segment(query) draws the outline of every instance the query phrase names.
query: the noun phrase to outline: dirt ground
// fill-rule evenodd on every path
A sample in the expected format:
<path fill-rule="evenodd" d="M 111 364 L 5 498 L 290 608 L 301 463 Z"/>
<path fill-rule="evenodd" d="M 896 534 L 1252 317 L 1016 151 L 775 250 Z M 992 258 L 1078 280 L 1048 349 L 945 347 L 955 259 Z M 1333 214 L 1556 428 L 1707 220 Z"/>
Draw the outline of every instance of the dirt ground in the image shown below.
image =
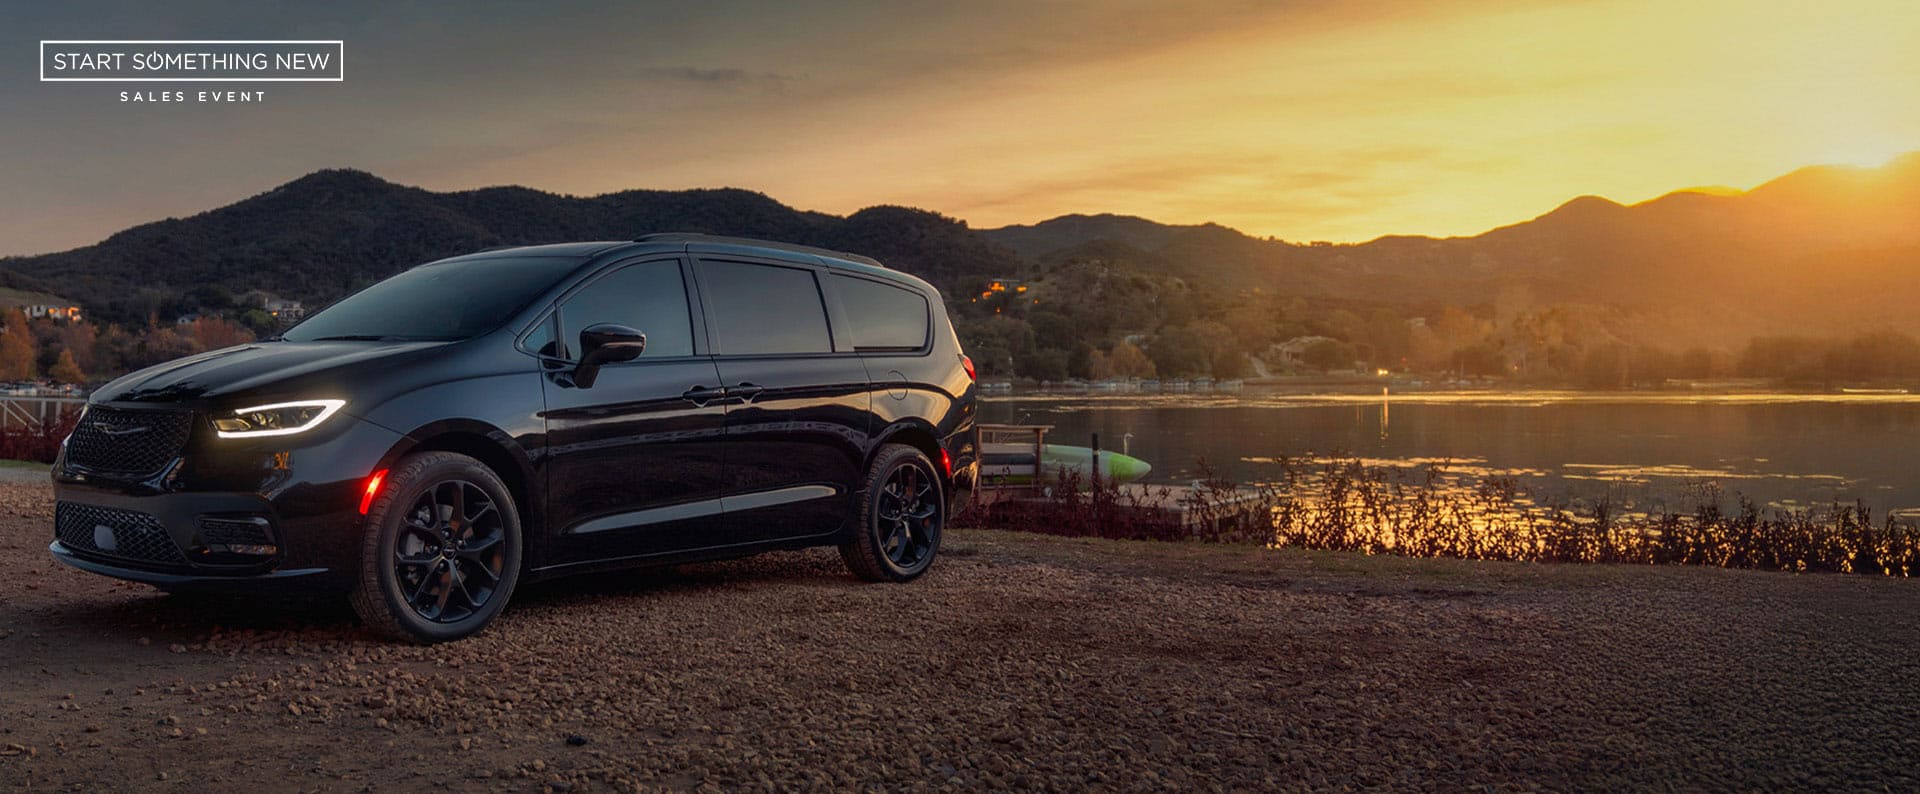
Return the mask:
<path fill-rule="evenodd" d="M 240 791 L 730 789 L 1461 789 L 1920 789 L 1920 581 L 1709 570 L 1468 563 L 1181 544 L 1118 543 L 956 530 L 929 576 L 905 586 L 857 584 L 828 550 L 578 580 L 524 590 L 498 624 L 474 639 L 424 649 L 372 640 L 340 603 L 186 599 L 69 570 L 47 557 L 51 504 L 45 485 L 0 483 L 0 787 L 58 790 Z"/>

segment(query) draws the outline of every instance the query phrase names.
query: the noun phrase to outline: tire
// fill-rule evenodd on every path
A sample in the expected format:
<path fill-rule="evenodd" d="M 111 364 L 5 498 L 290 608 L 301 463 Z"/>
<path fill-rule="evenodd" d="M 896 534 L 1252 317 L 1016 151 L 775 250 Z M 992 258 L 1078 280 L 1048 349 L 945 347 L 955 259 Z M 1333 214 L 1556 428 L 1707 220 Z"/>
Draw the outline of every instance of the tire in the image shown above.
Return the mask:
<path fill-rule="evenodd" d="M 392 467 L 365 520 L 357 584 L 351 595 L 352 605 L 370 630 L 391 638 L 421 643 L 435 643 L 462 638 L 481 630 L 504 608 L 516 586 L 522 561 L 522 527 L 511 493 L 493 471 L 472 457 L 449 452 L 427 452 L 408 456 Z M 456 510 L 465 514 L 454 520 Z"/>
<path fill-rule="evenodd" d="M 918 449 L 899 444 L 884 444 L 870 466 L 860 492 L 856 495 L 858 510 L 855 537 L 838 548 L 849 570 L 860 579 L 878 582 L 908 582 L 929 570 L 937 553 L 946 518 L 944 486 L 930 460 Z"/>

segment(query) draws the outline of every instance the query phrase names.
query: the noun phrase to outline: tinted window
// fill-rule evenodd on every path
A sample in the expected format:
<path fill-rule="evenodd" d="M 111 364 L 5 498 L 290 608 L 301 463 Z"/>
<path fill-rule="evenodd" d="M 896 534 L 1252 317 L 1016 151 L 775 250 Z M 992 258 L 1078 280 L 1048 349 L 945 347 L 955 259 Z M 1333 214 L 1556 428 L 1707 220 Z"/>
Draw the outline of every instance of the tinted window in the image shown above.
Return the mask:
<path fill-rule="evenodd" d="M 559 357 L 563 355 L 555 341 L 556 337 L 554 330 L 555 318 L 549 315 L 528 333 L 521 346 L 542 356 L 553 357 Z"/>
<path fill-rule="evenodd" d="M 417 340 L 454 340 L 470 338 L 499 327 L 579 265 L 580 259 L 565 257 L 483 257 L 418 266 L 377 283 L 338 302 L 306 319 L 283 334 L 287 340 L 308 341 L 332 338 L 359 338 Z"/>
<path fill-rule="evenodd" d="M 629 265 L 596 279 L 566 301 L 560 309 L 561 325 L 569 351 L 577 354 L 579 332 L 593 324 L 610 323 L 631 327 L 646 334 L 647 342 L 642 359 L 692 355 L 691 317 L 679 262 L 666 261 Z"/>
<path fill-rule="evenodd" d="M 845 310 L 856 350 L 917 350 L 925 344 L 929 325 L 928 302 L 918 292 L 870 280 L 834 274 L 832 282 Z"/>
<path fill-rule="evenodd" d="M 832 351 L 831 337 L 820 293 L 811 270 L 731 262 L 702 261 L 698 265 L 712 318 L 710 326 L 715 336 L 715 351 L 721 354 L 811 353 Z"/>

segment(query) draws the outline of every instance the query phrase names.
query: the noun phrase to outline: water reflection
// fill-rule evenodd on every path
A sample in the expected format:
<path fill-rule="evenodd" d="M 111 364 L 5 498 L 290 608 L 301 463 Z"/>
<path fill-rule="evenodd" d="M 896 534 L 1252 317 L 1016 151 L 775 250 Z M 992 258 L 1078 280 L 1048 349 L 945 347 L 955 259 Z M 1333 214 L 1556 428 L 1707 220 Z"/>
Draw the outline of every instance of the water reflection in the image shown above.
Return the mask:
<path fill-rule="evenodd" d="M 1131 434 L 1130 453 L 1154 463 L 1156 482 L 1183 482 L 1197 476 L 1196 460 L 1204 457 L 1223 475 L 1245 482 L 1276 482 L 1279 455 L 1349 452 L 1370 465 L 1403 468 L 1437 465 L 1463 476 L 1510 477 L 1543 500 L 1593 500 L 1607 498 L 1651 507 L 1685 501 L 1688 489 L 1711 484 L 1748 496 L 1761 506 L 1792 508 L 1859 499 L 1881 511 L 1920 516 L 1920 484 L 1907 475 L 1920 460 L 1920 395 L 1510 392 L 1429 392 L 1308 395 L 1248 392 L 1237 395 L 1019 396 L 992 398 L 982 409 L 987 422 L 1028 421 L 1055 425 L 1056 443 L 1083 444 L 1092 432 L 1110 438 Z"/>

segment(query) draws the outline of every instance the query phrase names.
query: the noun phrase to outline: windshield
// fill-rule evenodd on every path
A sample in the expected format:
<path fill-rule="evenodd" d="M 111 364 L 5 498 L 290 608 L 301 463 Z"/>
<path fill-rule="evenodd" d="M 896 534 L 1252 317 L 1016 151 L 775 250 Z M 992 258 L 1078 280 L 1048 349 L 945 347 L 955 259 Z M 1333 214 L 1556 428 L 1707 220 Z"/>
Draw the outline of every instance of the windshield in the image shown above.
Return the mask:
<path fill-rule="evenodd" d="M 353 340 L 452 341 L 470 338 L 497 328 L 581 263 L 575 257 L 488 257 L 444 262 L 416 267 L 377 283 L 326 308 L 285 332 L 281 337 L 291 341 Z"/>

